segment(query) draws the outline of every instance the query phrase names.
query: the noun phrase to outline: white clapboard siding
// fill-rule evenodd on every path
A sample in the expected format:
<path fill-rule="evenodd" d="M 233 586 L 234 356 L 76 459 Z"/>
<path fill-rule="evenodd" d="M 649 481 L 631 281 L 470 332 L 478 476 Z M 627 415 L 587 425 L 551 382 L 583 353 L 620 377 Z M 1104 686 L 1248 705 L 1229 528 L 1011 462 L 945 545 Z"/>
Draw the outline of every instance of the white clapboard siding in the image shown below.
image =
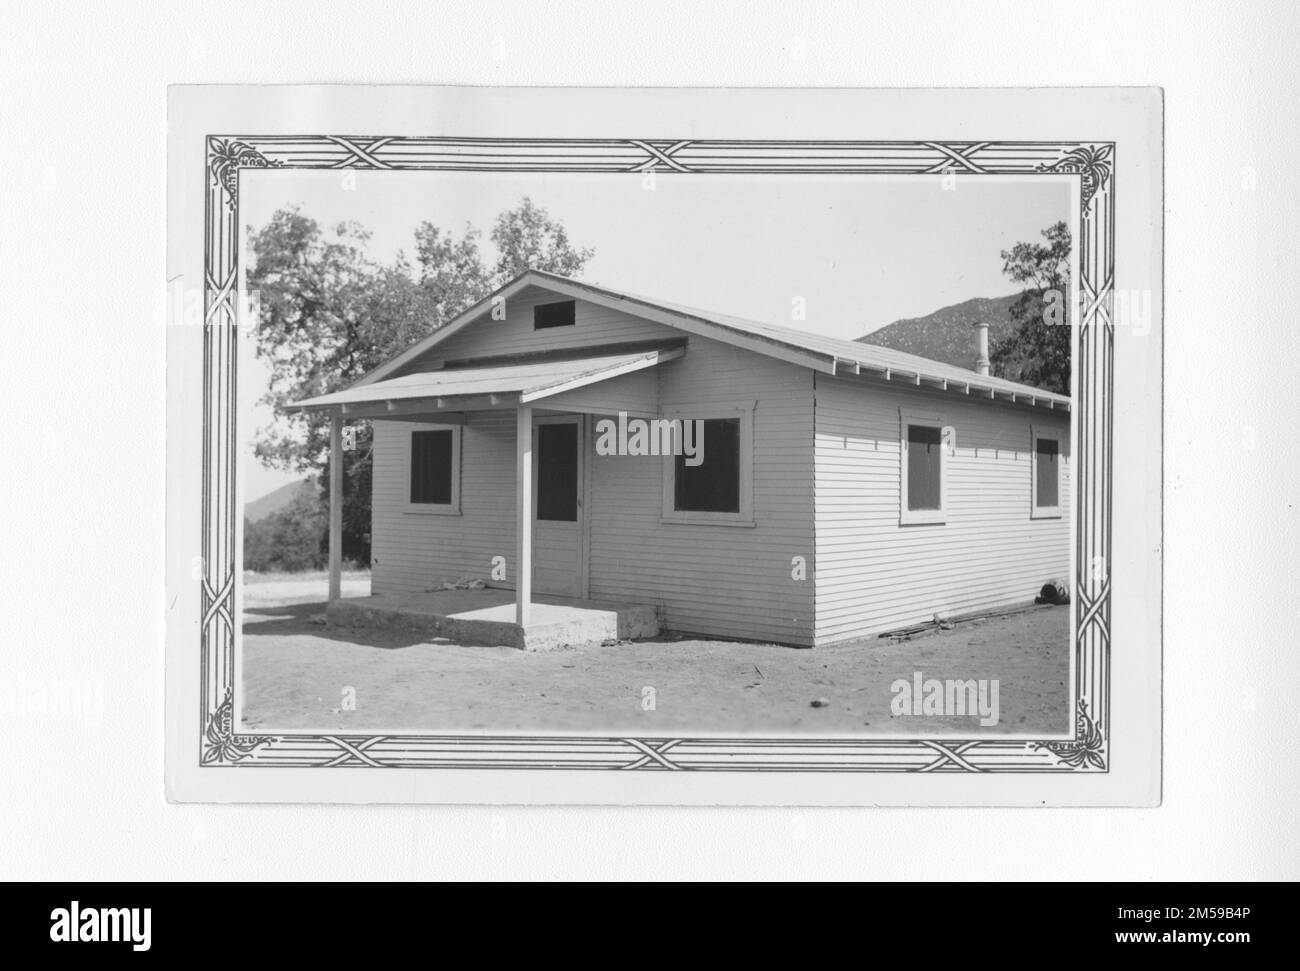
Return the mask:
<path fill-rule="evenodd" d="M 508 586 L 514 585 L 515 531 L 515 412 L 471 412 L 461 432 L 460 515 L 442 515 L 407 511 L 409 493 L 408 462 L 410 434 L 415 425 L 405 422 L 375 421 L 372 517 L 372 591 L 377 594 L 418 593 L 465 576 L 489 580 L 492 556 L 505 556 L 508 570 Z"/>
<path fill-rule="evenodd" d="M 606 414 L 623 410 L 630 414 L 643 413 L 656 414 L 659 402 L 659 384 L 658 365 L 536 400 L 534 407 L 540 410 L 551 410 L 589 414 Z"/>
<path fill-rule="evenodd" d="M 1069 414 L 953 394 L 866 384 L 866 379 L 836 378 L 691 335 L 683 358 L 568 394 L 559 404 L 589 412 L 647 409 L 653 400 L 661 414 L 753 405 L 752 526 L 663 522 L 663 458 L 597 456 L 588 434 L 587 557 L 591 598 L 660 604 L 669 629 L 713 636 L 810 645 L 850 639 L 929 619 L 936 612 L 957 613 L 1027 601 L 1047 579 L 1070 575 Z M 460 516 L 408 512 L 407 458 L 412 424 L 376 421 L 373 529 L 375 593 L 416 593 L 464 576 L 489 579 L 493 556 L 506 557 L 508 587 L 514 586 L 515 501 L 514 412 L 470 413 L 461 434 Z M 510 302 L 505 321 L 481 320 L 425 356 L 418 367 L 436 367 L 440 361 L 686 336 L 680 331 L 578 301 L 576 327 L 532 331 L 532 305 L 551 295 L 525 294 Z M 899 526 L 899 410 L 938 416 L 956 429 L 957 454 L 948 461 L 948 518 L 944 525 Z M 1063 435 L 1062 517 L 1031 520 L 1031 427 L 1054 428 Z M 792 578 L 795 557 L 807 560 L 807 580 Z"/>
<path fill-rule="evenodd" d="M 684 358 L 658 366 L 661 407 L 666 415 L 678 408 L 754 405 L 752 498 L 754 527 L 663 523 L 663 458 L 592 455 L 589 550 L 591 597 L 660 603 L 669 630 L 810 646 L 813 638 L 812 371 L 692 336 Z M 808 564 L 808 580 L 792 580 L 792 557 L 803 556 Z"/>
<path fill-rule="evenodd" d="M 504 320 L 493 320 L 488 313 L 400 369 L 402 373 L 429 369 L 437 363 L 490 356 L 587 348 L 604 344 L 682 337 L 682 332 L 635 316 L 582 301 L 576 301 L 574 325 L 533 330 L 533 308 L 540 303 L 557 302 L 556 294 L 530 287 L 507 302 Z"/>
<path fill-rule="evenodd" d="M 816 643 L 822 644 L 874 634 L 929 619 L 937 612 L 953 614 L 1029 601 L 1048 579 L 1071 576 L 1069 414 L 950 394 L 894 389 L 817 375 L 816 382 Z M 945 524 L 900 526 L 900 408 L 904 413 L 935 415 L 956 431 L 956 455 L 948 460 L 947 515 Z M 1061 518 L 1031 519 L 1031 427 L 1058 430 L 1062 436 Z"/>

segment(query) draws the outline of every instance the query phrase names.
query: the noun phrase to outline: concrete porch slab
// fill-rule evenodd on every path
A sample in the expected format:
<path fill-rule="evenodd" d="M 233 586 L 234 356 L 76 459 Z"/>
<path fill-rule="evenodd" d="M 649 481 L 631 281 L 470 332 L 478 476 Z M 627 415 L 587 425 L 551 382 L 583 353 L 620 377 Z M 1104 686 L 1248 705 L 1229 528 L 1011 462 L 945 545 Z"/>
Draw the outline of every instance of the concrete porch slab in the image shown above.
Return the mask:
<path fill-rule="evenodd" d="M 436 591 L 419 594 L 375 595 L 331 601 L 327 607 L 327 624 L 332 627 L 364 627 L 409 630 L 427 633 L 462 645 L 507 646 L 525 650 L 543 650 L 657 636 L 660 631 L 659 609 L 653 604 L 619 604 L 545 596 L 533 597 L 530 622 L 524 630 L 515 623 L 514 591 L 481 589 Z"/>

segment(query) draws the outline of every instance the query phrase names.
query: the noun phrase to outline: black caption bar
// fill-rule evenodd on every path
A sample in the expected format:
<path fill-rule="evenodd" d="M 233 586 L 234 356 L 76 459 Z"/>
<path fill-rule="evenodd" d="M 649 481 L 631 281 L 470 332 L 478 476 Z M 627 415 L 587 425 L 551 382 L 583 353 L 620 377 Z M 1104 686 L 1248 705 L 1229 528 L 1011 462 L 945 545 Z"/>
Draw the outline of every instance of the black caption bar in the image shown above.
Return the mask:
<path fill-rule="evenodd" d="M 0 927 L 7 942 L 92 959 L 111 953 L 132 960 L 195 954 L 196 947 L 217 952 L 241 951 L 256 964 L 263 947 L 291 949 L 297 963 L 313 958 L 336 962 L 349 955 L 372 957 L 436 927 L 444 933 L 499 921 L 510 928 L 503 941 L 535 939 L 538 932 L 553 938 L 580 917 L 584 932 L 605 921 L 615 936 L 619 925 L 636 914 L 648 919 L 668 903 L 659 889 L 642 901 L 637 887 L 617 891 L 621 902 L 612 909 L 608 890 L 583 905 L 588 888 L 573 885 L 562 894 L 540 894 L 530 889 L 450 888 L 430 884 L 306 883 L 34 883 L 8 885 L 7 905 L 0 909 Z M 746 888 L 729 888 L 727 911 L 744 924 L 757 916 L 753 930 L 793 920 L 780 936 L 795 935 L 811 945 L 805 921 L 852 932 L 882 946 L 930 940 L 937 934 L 971 934 L 1001 954 L 1030 953 L 1049 961 L 1055 950 L 1190 948 L 1213 951 L 1287 942 L 1281 925 L 1291 887 L 1278 884 L 977 884 L 910 883 L 800 889 L 777 904 L 770 889 L 757 888 L 752 904 L 744 899 Z M 670 908 L 678 921 L 717 911 L 717 888 L 675 887 Z"/>

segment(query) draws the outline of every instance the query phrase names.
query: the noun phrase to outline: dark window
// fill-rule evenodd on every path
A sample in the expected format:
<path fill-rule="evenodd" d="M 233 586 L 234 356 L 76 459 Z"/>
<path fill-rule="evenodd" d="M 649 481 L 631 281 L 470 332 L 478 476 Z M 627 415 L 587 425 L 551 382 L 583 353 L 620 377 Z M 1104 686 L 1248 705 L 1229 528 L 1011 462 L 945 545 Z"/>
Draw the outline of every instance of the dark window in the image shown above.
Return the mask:
<path fill-rule="evenodd" d="M 563 301 L 538 305 L 534 307 L 534 330 L 566 326 L 571 326 L 575 324 L 575 301 Z"/>
<path fill-rule="evenodd" d="M 1059 503 L 1059 475 L 1058 471 L 1059 445 L 1055 439 L 1037 438 L 1035 445 L 1036 483 L 1035 505 L 1039 507 L 1056 507 Z"/>
<path fill-rule="evenodd" d="M 909 510 L 940 510 L 941 504 L 941 428 L 919 425 L 907 425 L 908 446 L 907 477 Z"/>
<path fill-rule="evenodd" d="M 537 509 L 536 518 L 540 520 L 577 522 L 578 463 L 577 426 L 572 423 L 542 423 L 537 426 Z"/>
<path fill-rule="evenodd" d="M 450 504 L 452 500 L 453 453 L 454 449 L 453 430 L 420 430 L 411 432 L 411 445 L 410 503 Z"/>
<path fill-rule="evenodd" d="M 703 462 L 696 466 L 687 465 L 685 454 L 675 457 L 675 510 L 681 511 L 738 513 L 740 509 L 740 418 L 704 419 L 703 424 Z"/>

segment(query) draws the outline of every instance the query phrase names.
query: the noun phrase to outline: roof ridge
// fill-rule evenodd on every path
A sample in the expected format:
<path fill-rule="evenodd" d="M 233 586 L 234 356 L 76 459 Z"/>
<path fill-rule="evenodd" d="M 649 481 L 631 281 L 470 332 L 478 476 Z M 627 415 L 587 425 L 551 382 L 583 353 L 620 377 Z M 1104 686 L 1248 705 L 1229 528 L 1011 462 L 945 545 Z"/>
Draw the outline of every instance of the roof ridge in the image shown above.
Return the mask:
<path fill-rule="evenodd" d="M 774 324 L 668 301 L 530 267 L 421 340 L 357 380 L 356 387 L 373 382 L 402 367 L 463 328 L 477 323 L 503 295 L 538 285 L 573 299 L 583 292 L 614 303 L 637 304 L 681 320 L 683 325 L 661 320 L 664 325 L 690 331 L 685 322 L 692 321 L 725 331 L 754 343 L 778 346 L 808 358 L 797 363 L 835 373 L 841 361 L 858 373 L 864 368 L 881 373 L 889 380 L 894 370 L 907 377 L 939 383 L 944 387 L 951 381 L 975 390 L 1025 397 L 1049 404 L 1072 404 L 1069 396 L 883 346 L 803 331 L 780 324 Z M 773 353 L 751 346 L 757 353 Z"/>
<path fill-rule="evenodd" d="M 928 365 L 960 372 L 952 378 L 965 381 L 968 376 L 979 382 L 990 382 L 1002 389 L 1066 401 L 1070 397 L 1046 389 L 1000 377 L 982 374 L 972 369 L 865 341 L 847 339 L 805 331 L 783 324 L 778 324 L 669 301 L 641 294 L 550 273 L 545 273 L 552 278 L 602 291 L 608 294 L 638 301 L 672 312 L 678 312 L 723 326 L 748 324 L 772 332 L 766 335 L 779 338 L 782 333 L 805 350 L 819 350 L 806 344 L 807 337 L 832 346 L 832 353 L 854 363 L 870 365 L 876 363 L 861 355 L 862 348 L 872 348 L 889 356 L 891 364 L 901 370 Z"/>

